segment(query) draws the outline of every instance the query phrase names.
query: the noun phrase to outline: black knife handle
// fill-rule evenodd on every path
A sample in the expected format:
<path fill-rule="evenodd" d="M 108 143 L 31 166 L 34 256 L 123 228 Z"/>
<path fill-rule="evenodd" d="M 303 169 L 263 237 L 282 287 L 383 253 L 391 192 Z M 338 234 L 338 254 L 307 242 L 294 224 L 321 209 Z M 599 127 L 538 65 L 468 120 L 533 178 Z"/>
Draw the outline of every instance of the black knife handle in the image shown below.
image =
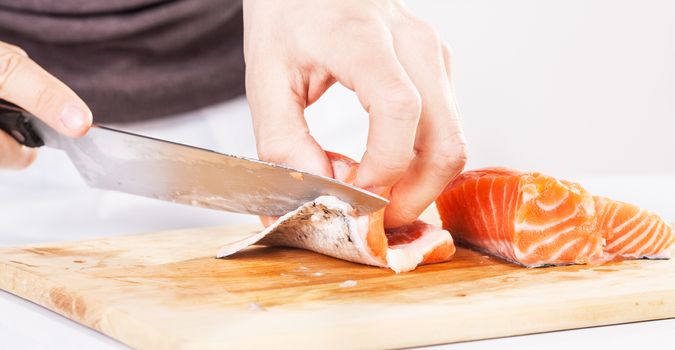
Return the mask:
<path fill-rule="evenodd" d="M 33 148 L 43 146 L 44 142 L 35 131 L 31 122 L 32 115 L 21 108 L 9 102 L 0 99 L 0 130 L 4 131 L 14 138 L 20 144 Z"/>

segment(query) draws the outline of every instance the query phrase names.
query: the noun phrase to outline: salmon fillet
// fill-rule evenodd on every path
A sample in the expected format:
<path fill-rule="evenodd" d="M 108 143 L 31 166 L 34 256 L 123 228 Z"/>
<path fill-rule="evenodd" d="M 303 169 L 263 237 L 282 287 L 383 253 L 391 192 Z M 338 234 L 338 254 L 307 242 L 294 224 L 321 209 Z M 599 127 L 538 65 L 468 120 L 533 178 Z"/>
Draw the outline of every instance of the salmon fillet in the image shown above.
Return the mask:
<path fill-rule="evenodd" d="M 344 260 L 368 265 L 392 268 L 396 273 L 413 270 L 419 265 L 449 261 L 455 252 L 455 248 L 452 238 L 448 232 L 438 227 L 427 224 L 419 220 L 395 230 L 385 230 L 383 222 L 384 209 L 367 215 L 360 215 L 348 204 L 332 196 L 322 196 L 277 219 L 261 232 L 241 240 L 225 245 L 218 253 L 217 258 L 227 257 L 253 244 L 302 248 Z M 356 178 L 358 163 L 344 156 L 329 152 L 328 155 L 332 165 L 335 178 L 352 184 Z"/>
<path fill-rule="evenodd" d="M 457 241 L 509 261 L 529 267 L 574 264 L 598 264 L 618 258 L 669 258 L 668 248 L 672 245 L 674 238 L 671 226 L 656 214 L 650 213 L 628 204 L 601 197 L 594 197 L 578 184 L 558 179 L 535 172 L 523 172 L 502 168 L 489 168 L 462 173 L 448 186 L 435 202 L 445 229 L 449 230 Z"/>

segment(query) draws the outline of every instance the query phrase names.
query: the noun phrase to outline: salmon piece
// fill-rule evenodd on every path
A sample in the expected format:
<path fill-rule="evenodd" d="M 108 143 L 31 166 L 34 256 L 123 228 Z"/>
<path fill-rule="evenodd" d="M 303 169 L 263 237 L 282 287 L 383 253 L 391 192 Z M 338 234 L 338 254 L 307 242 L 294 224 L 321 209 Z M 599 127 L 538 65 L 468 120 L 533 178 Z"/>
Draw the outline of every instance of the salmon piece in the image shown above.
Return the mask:
<path fill-rule="evenodd" d="M 457 177 L 438 198 L 436 203 L 444 228 L 450 231 L 457 241 L 512 262 L 528 267 L 575 264 L 598 264 L 617 258 L 665 258 L 669 256 L 667 250 L 673 243 L 672 228 L 662 218 L 631 205 L 600 197 L 594 197 L 578 184 L 558 179 L 535 172 L 522 172 L 501 167 L 466 172 Z"/>
<path fill-rule="evenodd" d="M 507 260 L 529 267 L 569 264 L 581 264 L 600 259 L 602 255 L 602 236 L 593 230 L 592 220 L 596 212 L 592 196 L 576 184 L 562 181 L 537 173 L 525 173 L 503 168 L 490 168 L 482 170 L 465 172 L 457 177 L 437 199 L 436 203 L 444 228 L 452 232 L 456 240 Z"/>
<path fill-rule="evenodd" d="M 630 204 L 612 200 L 604 197 L 594 196 L 597 215 L 597 228 L 603 236 L 606 242 L 605 251 L 607 260 L 622 259 L 666 259 L 670 258 L 670 252 L 668 248 L 675 242 L 675 236 L 671 226 L 663 220 L 660 216 Z"/>
<path fill-rule="evenodd" d="M 293 247 L 305 249 L 352 262 L 381 267 L 388 267 L 397 273 L 413 270 L 419 265 L 449 261 L 456 251 L 451 235 L 446 231 L 418 220 L 406 226 L 392 230 L 385 230 L 383 222 L 384 209 L 367 215 L 360 215 L 348 204 L 333 196 L 322 196 L 277 219 L 261 232 L 236 242 L 229 243 L 220 250 L 217 257 L 221 258 L 229 256 L 253 244 Z M 336 179 L 350 183 L 355 182 L 358 163 L 341 155 L 328 152 Z"/>

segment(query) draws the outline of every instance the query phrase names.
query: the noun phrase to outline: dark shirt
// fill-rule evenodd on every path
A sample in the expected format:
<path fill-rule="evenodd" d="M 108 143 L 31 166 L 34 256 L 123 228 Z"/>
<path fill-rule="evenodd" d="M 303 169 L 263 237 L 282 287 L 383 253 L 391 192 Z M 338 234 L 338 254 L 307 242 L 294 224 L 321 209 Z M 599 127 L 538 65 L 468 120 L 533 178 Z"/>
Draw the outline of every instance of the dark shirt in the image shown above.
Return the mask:
<path fill-rule="evenodd" d="M 0 0 L 0 40 L 23 48 L 31 58 L 74 90 L 92 108 L 95 122 L 124 122 L 156 118 L 188 111 L 227 100 L 244 92 L 243 27 L 241 0 Z"/>

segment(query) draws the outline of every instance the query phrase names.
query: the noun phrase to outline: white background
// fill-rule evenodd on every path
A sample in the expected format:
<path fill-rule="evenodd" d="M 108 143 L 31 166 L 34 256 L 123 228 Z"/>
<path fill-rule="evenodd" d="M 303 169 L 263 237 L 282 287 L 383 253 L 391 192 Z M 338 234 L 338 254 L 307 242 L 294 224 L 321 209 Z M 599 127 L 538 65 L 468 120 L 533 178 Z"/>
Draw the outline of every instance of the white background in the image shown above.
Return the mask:
<path fill-rule="evenodd" d="M 501 165 L 571 176 L 596 175 L 675 173 L 675 32 L 675 2 L 670 0 L 567 0 L 563 1 L 519 0 L 500 1 L 480 0 L 417 0 L 405 2 L 416 15 L 433 24 L 452 49 L 454 58 L 453 72 L 470 154 L 469 167 Z M 308 112 L 313 126 L 321 130 L 321 124 L 336 124 L 347 118 L 353 124 L 357 114 L 364 127 L 357 131 L 346 125 L 338 129 L 345 134 L 355 132 L 365 142 L 365 119 L 356 102 L 342 88 L 330 92 L 330 101 L 321 101 Z M 333 149 L 345 149 L 350 146 L 335 139 L 329 141 L 327 132 L 323 143 Z M 326 117 L 338 120 L 326 122 Z"/>
<path fill-rule="evenodd" d="M 547 1 L 523 0 L 498 1 L 474 0 L 452 1 L 417 0 L 407 2 L 414 13 L 435 25 L 454 51 L 454 77 L 470 154 L 469 168 L 498 165 L 541 171 L 579 181 L 592 191 L 636 203 L 660 213 L 670 221 L 675 221 L 675 137 L 675 0 L 630 1 L 590 0 Z M 174 228 L 221 225 L 234 220 L 255 220 L 251 218 L 180 206 L 86 188 L 64 156 L 55 151 L 43 150 L 35 166 L 24 172 L 0 172 L 0 246 L 162 230 Z M 167 121 L 123 126 L 133 131 L 236 154 L 254 156 L 249 116 L 243 99 Z M 116 344 L 69 321 L 5 293 L 0 293 L 0 339 L 10 346 L 81 348 Z M 350 92 L 337 86 L 307 112 L 311 130 L 326 148 L 360 158 L 367 133 L 367 117 Z M 579 346 L 589 338 L 598 344 L 650 347 L 663 345 L 675 326 L 672 320 L 457 345 L 451 348 L 534 347 L 555 344 Z"/>

